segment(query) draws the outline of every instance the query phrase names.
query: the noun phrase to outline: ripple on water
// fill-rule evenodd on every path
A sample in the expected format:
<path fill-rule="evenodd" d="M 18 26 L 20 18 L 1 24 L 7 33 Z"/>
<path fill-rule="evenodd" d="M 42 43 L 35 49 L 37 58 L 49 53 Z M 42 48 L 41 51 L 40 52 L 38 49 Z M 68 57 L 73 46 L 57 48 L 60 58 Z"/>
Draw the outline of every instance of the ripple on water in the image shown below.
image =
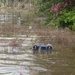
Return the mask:
<path fill-rule="evenodd" d="M 0 74 L 4 75 L 2 74 L 9 75 L 20 75 L 21 72 L 23 75 L 29 75 L 30 70 L 29 69 L 27 66 L 18 66 L 14 65 L 16 66 L 12 65 L 8 65 L 7 67 L 0 67 Z"/>
<path fill-rule="evenodd" d="M 35 66 L 37 67 L 32 67 L 30 68 L 36 70 L 41 71 L 46 71 L 48 70 L 42 67 L 39 67 Z"/>

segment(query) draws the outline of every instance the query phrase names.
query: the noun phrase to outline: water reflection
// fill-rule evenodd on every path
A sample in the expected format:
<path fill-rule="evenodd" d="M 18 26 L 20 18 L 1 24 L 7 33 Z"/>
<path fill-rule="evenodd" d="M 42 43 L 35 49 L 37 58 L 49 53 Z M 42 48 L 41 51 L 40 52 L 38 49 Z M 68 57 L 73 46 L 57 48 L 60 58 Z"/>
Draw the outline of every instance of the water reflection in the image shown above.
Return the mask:
<path fill-rule="evenodd" d="M 46 55 L 52 54 L 52 50 L 33 50 L 33 54 L 48 54 Z"/>
<path fill-rule="evenodd" d="M 14 65 L 16 66 L 13 65 L 9 66 L 9 65 L 6 67 L 0 67 L 0 73 L 4 74 L 15 75 L 15 74 L 18 75 L 21 73 L 25 75 L 29 75 L 29 71 L 28 67 L 24 66 L 26 67 L 22 66 L 18 66 Z"/>
<path fill-rule="evenodd" d="M 27 42 L 25 39 L 22 46 L 21 44 L 20 47 L 14 47 L 13 51 L 12 49 L 13 47 L 8 46 L 8 42 L 9 43 L 7 39 L 5 40 L 0 40 L 1 42 L 5 42 L 1 44 L 0 42 L 0 75 L 75 75 L 75 55 L 74 50 L 68 50 L 70 49 L 62 50 L 63 49 L 59 50 L 53 50 L 49 52 L 50 51 L 44 50 L 35 50 L 37 51 L 24 47 L 32 44 L 32 41 Z M 9 42 L 11 40 L 10 38 Z"/>
<path fill-rule="evenodd" d="M 39 54 L 39 51 L 35 50 L 37 51 L 33 50 L 33 54 Z"/>

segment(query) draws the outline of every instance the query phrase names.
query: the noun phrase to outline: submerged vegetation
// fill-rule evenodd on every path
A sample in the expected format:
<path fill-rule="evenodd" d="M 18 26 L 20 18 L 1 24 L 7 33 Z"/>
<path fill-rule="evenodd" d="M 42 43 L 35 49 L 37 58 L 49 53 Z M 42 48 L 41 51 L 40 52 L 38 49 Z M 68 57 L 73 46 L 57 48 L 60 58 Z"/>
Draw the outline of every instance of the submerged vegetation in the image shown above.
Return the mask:
<path fill-rule="evenodd" d="M 0 36 L 8 36 L 8 37 L 19 35 L 26 35 L 30 34 L 28 30 L 29 26 L 32 26 L 32 30 L 31 34 L 34 35 L 32 34 L 37 34 L 39 36 L 37 40 L 34 42 L 38 43 L 36 42 L 43 43 L 51 43 L 56 47 L 54 48 L 70 47 L 70 48 L 74 47 L 75 43 L 75 32 L 71 30 L 75 30 L 75 23 L 74 19 L 75 19 L 74 13 L 75 11 L 74 4 L 74 0 L 56 0 L 58 1 L 50 0 L 15 0 L 17 1 L 13 0 L 0 0 L 0 11 L 1 9 L 0 14 Z M 33 31 L 34 29 L 34 33 Z"/>
<path fill-rule="evenodd" d="M 36 30 L 36 34 L 40 37 L 37 37 L 40 39 L 35 42 L 39 41 L 37 42 L 42 43 L 46 43 L 44 44 L 52 43 L 54 49 L 67 49 L 65 48 L 70 49 L 75 49 L 75 32 L 68 29 L 64 29 L 63 31 L 63 29 L 51 28 L 46 27 L 42 26 L 40 27 L 39 25 L 38 30 L 37 32 Z"/>

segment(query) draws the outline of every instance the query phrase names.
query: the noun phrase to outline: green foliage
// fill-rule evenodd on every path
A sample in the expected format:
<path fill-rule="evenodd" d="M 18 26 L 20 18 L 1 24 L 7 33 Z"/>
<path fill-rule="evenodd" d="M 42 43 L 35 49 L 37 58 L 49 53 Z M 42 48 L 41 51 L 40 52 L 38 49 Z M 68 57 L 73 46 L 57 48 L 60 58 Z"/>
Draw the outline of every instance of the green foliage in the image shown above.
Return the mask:
<path fill-rule="evenodd" d="M 72 27 L 72 31 L 73 29 L 75 32 L 75 23 Z"/>
<path fill-rule="evenodd" d="M 61 10 L 61 16 L 58 17 L 59 22 L 62 21 L 66 23 L 66 27 L 67 27 L 72 30 L 75 30 L 75 8 L 74 8 L 70 11 L 69 11 L 66 9 L 65 8 L 62 12 Z M 66 22 L 73 22 L 73 24 L 70 24 L 70 25 Z"/>
<path fill-rule="evenodd" d="M 47 25 L 51 25 L 49 26 L 54 25 L 52 26 L 56 25 L 54 26 L 60 26 L 60 22 L 64 22 L 61 24 L 65 24 L 65 27 L 67 27 L 72 30 L 75 30 L 75 0 L 71 0 L 68 5 L 68 6 L 64 8 L 62 6 L 62 10 L 60 11 L 60 15 L 59 13 L 58 15 L 59 11 L 51 12 L 51 10 L 50 10 L 53 5 L 56 4 L 63 2 L 63 0 L 56 0 L 58 1 L 52 0 L 40 0 L 39 3 L 40 3 L 39 12 L 40 12 L 44 13 L 47 18 L 46 19 L 45 24 Z M 64 0 L 64 1 L 65 1 L 66 0 Z M 68 1 L 69 0 L 67 0 L 67 1 Z M 72 24 L 72 22 L 73 22 L 73 23 Z"/>

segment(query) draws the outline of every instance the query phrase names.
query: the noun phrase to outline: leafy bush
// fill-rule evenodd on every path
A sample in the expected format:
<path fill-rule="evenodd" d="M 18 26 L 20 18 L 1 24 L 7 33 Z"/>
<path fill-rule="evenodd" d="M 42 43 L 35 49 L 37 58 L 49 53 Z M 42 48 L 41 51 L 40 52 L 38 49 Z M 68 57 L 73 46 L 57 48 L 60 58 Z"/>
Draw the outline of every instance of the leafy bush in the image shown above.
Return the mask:
<path fill-rule="evenodd" d="M 59 27 L 59 26 L 62 26 L 63 27 L 64 26 L 64 29 L 65 27 L 68 27 L 69 29 L 71 29 L 71 30 L 75 30 L 75 0 L 57 0 L 56 2 L 55 0 L 41 0 L 39 2 L 40 3 L 40 6 L 39 6 L 39 12 L 41 12 L 44 13 L 47 18 L 45 22 L 46 23 L 46 26 L 48 24 L 48 25 L 51 25 L 52 24 L 54 25 L 55 24 L 55 26 L 58 26 Z M 64 25 L 62 26 L 62 25 Z M 52 22 L 53 22 L 53 23 Z"/>

